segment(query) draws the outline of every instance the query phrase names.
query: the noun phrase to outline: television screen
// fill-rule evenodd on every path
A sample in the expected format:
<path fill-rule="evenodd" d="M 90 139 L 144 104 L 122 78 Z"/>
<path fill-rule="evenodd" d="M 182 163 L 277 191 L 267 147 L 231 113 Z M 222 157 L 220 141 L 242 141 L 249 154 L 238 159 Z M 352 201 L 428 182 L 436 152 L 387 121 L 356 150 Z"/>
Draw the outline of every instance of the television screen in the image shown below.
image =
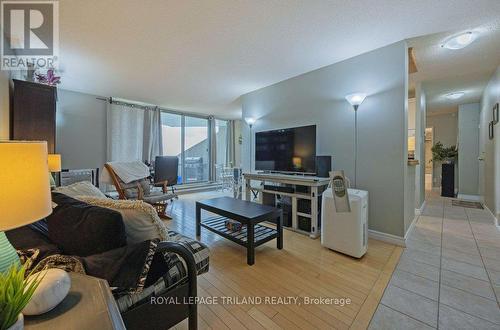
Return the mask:
<path fill-rule="evenodd" d="M 296 172 L 315 173 L 316 143 L 316 125 L 300 127 L 258 132 L 256 133 L 255 142 L 255 169 L 258 170 L 288 172 Z"/>

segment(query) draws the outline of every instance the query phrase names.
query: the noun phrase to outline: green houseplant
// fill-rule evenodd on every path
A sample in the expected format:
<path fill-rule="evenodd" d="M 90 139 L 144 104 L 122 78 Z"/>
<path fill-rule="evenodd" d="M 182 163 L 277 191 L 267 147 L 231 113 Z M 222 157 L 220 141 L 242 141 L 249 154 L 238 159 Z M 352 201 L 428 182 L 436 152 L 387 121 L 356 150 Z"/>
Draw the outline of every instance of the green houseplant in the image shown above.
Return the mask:
<path fill-rule="evenodd" d="M 0 330 L 6 330 L 13 326 L 18 320 L 22 311 L 32 297 L 42 278 L 41 272 L 29 277 L 25 277 L 26 268 L 22 266 L 13 265 L 8 271 L 0 274 Z"/>
<path fill-rule="evenodd" d="M 458 154 L 457 149 L 456 151 L 456 146 L 452 146 L 446 147 L 439 141 L 438 142 L 434 144 L 431 150 L 432 150 L 433 157 L 433 161 L 439 162 L 443 162 L 452 163 L 456 161 Z"/>

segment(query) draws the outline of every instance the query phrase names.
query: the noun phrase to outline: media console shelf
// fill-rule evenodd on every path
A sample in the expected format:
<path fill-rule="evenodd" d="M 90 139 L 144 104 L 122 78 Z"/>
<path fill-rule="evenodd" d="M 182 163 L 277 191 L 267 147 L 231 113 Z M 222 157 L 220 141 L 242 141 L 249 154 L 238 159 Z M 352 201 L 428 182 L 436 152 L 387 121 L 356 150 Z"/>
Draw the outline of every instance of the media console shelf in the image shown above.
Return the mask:
<path fill-rule="evenodd" d="M 312 238 L 317 238 L 320 234 L 318 204 L 318 200 L 326 187 L 329 183 L 329 178 L 324 178 L 312 176 L 273 173 L 272 173 L 244 173 L 245 185 L 245 190 L 246 200 L 251 200 L 251 191 L 291 197 L 292 201 L 292 224 L 291 229 L 295 231 L 308 234 Z M 293 186 L 295 192 L 280 191 L 264 189 L 264 183 L 285 184 Z M 310 213 L 302 213 L 297 211 L 298 199 L 310 200 L 311 205 L 311 209 Z M 306 231 L 299 229 L 299 216 L 311 219 L 310 231 Z M 252 181 L 258 181 L 261 183 L 259 188 L 250 186 Z M 302 189 L 296 187 L 307 187 L 308 192 L 302 192 Z"/>

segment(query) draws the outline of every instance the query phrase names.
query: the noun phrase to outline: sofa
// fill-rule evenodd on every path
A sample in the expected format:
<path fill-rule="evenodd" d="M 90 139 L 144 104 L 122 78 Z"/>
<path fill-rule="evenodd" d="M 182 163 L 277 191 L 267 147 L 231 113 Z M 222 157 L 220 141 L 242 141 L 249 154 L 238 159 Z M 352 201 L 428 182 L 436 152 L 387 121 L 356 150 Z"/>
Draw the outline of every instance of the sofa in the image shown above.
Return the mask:
<path fill-rule="evenodd" d="M 51 215 L 33 224 L 12 230 L 6 233 L 10 242 L 17 249 L 23 263 L 32 271 L 38 271 L 45 268 L 60 268 L 106 279 L 109 283 L 127 329 L 166 329 L 189 317 L 189 329 L 197 329 L 197 276 L 209 270 L 209 251 L 205 245 L 166 228 L 159 228 L 163 222 L 157 222 L 150 227 L 158 232 L 146 231 L 134 236 L 132 240 L 127 240 L 127 231 L 131 237 L 131 231 L 135 228 L 124 223 L 124 216 L 116 209 L 89 204 L 76 196 L 71 197 L 65 194 L 53 192 L 54 209 Z M 134 218 L 128 214 L 126 222 L 135 222 Z M 107 206 L 108 200 L 98 200 Z"/>

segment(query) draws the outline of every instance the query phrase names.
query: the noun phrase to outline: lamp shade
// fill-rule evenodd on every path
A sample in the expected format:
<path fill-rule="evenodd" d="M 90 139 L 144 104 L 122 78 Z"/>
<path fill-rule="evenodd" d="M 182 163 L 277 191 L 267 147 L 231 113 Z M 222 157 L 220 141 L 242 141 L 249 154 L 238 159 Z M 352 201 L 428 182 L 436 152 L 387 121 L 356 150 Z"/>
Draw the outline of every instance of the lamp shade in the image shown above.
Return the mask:
<path fill-rule="evenodd" d="M 298 169 L 302 168 L 302 158 L 297 156 L 294 156 L 292 159 L 292 161 L 294 168 Z"/>
<path fill-rule="evenodd" d="M 49 154 L 48 157 L 48 164 L 49 172 L 53 172 L 51 173 L 57 172 L 61 172 L 61 155 L 59 154 Z"/>
<path fill-rule="evenodd" d="M 345 96 L 346 100 L 353 106 L 356 107 L 360 105 L 363 102 L 367 95 L 364 93 L 353 93 Z"/>
<path fill-rule="evenodd" d="M 253 125 L 256 121 L 257 120 L 253 117 L 247 117 L 246 116 L 245 121 L 248 125 Z"/>
<path fill-rule="evenodd" d="M 0 231 L 4 231 L 19 227 L 36 221 L 43 218 L 52 212 L 52 208 L 49 181 L 49 174 L 47 160 L 47 142 L 6 141 L 0 141 Z"/>

